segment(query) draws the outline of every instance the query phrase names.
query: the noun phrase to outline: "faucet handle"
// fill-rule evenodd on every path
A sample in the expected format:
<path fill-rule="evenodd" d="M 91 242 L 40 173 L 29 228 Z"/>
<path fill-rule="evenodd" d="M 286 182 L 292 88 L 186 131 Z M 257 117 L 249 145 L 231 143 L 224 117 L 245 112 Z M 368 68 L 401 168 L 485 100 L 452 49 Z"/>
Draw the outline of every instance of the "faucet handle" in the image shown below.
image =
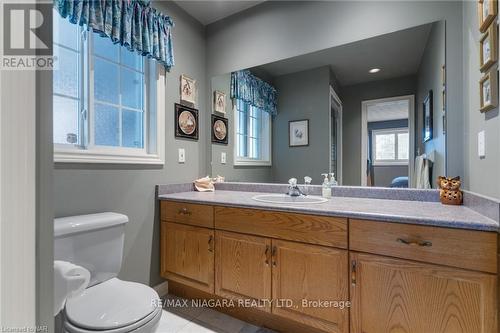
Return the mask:
<path fill-rule="evenodd" d="M 296 186 L 297 184 L 297 179 L 295 178 L 290 178 L 288 182 L 290 186 Z"/>
<path fill-rule="evenodd" d="M 312 178 L 308 176 L 305 176 L 304 178 L 304 182 L 306 185 L 310 185 L 312 181 Z"/>

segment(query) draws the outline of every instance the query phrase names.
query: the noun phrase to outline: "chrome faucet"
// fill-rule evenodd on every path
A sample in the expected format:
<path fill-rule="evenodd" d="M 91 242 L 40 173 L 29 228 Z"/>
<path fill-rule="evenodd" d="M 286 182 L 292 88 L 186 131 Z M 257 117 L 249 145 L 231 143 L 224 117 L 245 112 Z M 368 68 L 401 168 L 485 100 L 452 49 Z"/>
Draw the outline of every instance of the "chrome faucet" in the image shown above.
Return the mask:
<path fill-rule="evenodd" d="M 307 195 L 302 192 L 297 184 L 297 180 L 296 178 L 292 178 L 288 180 L 289 185 L 288 188 L 288 192 L 287 194 L 293 197 L 301 196 L 305 196 Z"/>

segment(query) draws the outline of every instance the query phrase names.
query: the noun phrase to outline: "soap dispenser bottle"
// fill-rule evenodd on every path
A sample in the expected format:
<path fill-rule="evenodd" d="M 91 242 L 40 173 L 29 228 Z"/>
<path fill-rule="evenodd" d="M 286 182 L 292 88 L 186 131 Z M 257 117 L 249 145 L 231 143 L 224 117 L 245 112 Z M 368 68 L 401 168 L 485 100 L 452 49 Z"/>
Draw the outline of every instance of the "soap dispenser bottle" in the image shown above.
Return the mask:
<path fill-rule="evenodd" d="M 331 194 L 332 192 L 330 183 L 328 177 L 328 173 L 324 173 L 321 175 L 325 178 L 324 179 L 322 186 L 322 196 L 325 198 L 331 198 Z"/>

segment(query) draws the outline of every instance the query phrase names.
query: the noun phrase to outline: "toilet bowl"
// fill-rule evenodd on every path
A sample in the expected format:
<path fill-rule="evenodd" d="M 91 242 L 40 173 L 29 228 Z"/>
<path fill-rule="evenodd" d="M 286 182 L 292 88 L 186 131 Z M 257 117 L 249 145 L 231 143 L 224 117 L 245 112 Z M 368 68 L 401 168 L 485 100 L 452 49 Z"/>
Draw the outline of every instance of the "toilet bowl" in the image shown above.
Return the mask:
<path fill-rule="evenodd" d="M 162 312 L 157 292 L 148 286 L 139 283 L 120 280 L 116 277 L 121 267 L 124 238 L 124 225 L 129 221 L 125 215 L 113 213 L 101 213 L 55 219 L 54 224 L 55 239 L 54 243 L 55 249 L 54 254 L 55 260 L 62 260 L 70 262 L 88 269 L 91 273 L 90 286 L 79 295 L 67 299 L 62 315 L 62 330 L 66 333 L 94 333 L 98 332 L 107 333 L 153 333 L 158 327 Z"/>

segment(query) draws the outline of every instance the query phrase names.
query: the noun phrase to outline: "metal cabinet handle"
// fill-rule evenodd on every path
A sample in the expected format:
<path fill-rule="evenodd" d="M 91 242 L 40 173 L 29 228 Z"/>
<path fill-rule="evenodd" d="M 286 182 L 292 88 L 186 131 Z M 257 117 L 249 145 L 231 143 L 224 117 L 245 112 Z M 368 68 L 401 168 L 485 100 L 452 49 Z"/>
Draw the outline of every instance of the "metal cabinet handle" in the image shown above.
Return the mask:
<path fill-rule="evenodd" d="M 270 246 L 268 245 L 266 245 L 265 254 L 265 262 L 266 266 L 269 266 L 270 258 L 269 259 L 270 250 Z"/>
<path fill-rule="evenodd" d="M 183 209 L 179 209 L 178 214 L 185 215 L 191 215 L 192 213 L 186 208 L 181 208 Z"/>
<path fill-rule="evenodd" d="M 275 246 L 272 247 L 271 257 L 273 258 L 272 263 L 272 264 L 275 268 L 277 265 L 276 252 L 277 254 L 277 247 Z"/>
<path fill-rule="evenodd" d="M 403 244 L 412 246 L 415 245 L 422 247 L 428 247 L 432 246 L 432 242 L 428 241 L 409 240 L 404 239 L 402 238 L 398 238 L 397 241 Z"/>
<path fill-rule="evenodd" d="M 357 267 L 356 260 L 352 260 L 351 265 L 351 282 L 352 286 L 355 286 L 357 281 L 356 280 Z"/>
<path fill-rule="evenodd" d="M 209 237 L 208 244 L 208 248 L 209 252 L 213 252 L 214 251 L 213 246 L 213 242 L 214 238 L 213 235 L 210 235 Z"/>

